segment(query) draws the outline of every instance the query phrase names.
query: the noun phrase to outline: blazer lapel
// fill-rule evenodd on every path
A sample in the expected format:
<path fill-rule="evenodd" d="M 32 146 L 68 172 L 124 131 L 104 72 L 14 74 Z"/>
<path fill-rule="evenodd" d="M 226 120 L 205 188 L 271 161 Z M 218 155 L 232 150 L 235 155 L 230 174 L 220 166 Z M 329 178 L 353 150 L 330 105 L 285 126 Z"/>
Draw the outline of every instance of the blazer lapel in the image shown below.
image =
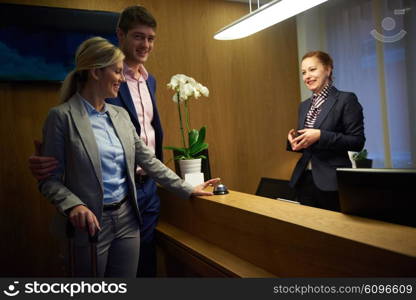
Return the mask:
<path fill-rule="evenodd" d="M 88 115 L 80 97 L 77 93 L 69 102 L 71 109 L 71 114 L 77 129 L 87 153 L 95 172 L 97 179 L 100 183 L 101 186 L 103 186 L 102 178 L 101 161 L 99 152 L 94 133 L 93 133 L 90 121 Z"/>
<path fill-rule="evenodd" d="M 299 120 L 298 129 L 303 129 L 304 127 L 306 117 L 307 113 L 309 110 L 311 103 L 311 98 L 310 98 L 306 100 L 301 104 L 301 108 Z"/>
<path fill-rule="evenodd" d="M 125 107 L 128 111 L 131 117 L 134 118 L 137 123 L 139 123 L 136 110 L 134 106 L 134 103 L 131 96 L 128 86 L 126 82 L 122 82 L 120 86 L 119 93 L 121 97 L 120 97 L 125 106 Z"/>
<path fill-rule="evenodd" d="M 122 118 L 118 111 L 109 105 L 108 108 L 109 115 L 117 135 L 123 148 L 125 154 L 125 158 L 127 166 L 127 170 L 131 170 L 135 168 L 130 164 L 134 164 L 134 154 L 132 151 L 133 148 L 130 141 L 130 136 L 132 133 L 130 129 L 123 125 L 124 122 L 120 119 Z M 131 177 L 130 171 L 128 172 Z"/>
<path fill-rule="evenodd" d="M 315 120 L 314 128 L 320 128 L 320 127 L 327 116 L 329 112 L 335 103 L 337 99 L 338 91 L 335 87 L 331 87 L 328 97 L 322 105 L 321 111 L 317 117 L 316 122 Z"/>

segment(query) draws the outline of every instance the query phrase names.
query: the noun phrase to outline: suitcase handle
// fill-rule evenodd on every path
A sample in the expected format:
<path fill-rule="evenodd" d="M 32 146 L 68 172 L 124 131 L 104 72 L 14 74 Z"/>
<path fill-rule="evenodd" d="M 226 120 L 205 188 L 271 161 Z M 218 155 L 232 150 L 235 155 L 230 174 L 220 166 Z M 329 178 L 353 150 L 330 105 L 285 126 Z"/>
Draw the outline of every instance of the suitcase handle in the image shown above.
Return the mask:
<path fill-rule="evenodd" d="M 75 234 L 75 229 L 71 222 L 69 220 L 67 223 L 66 230 L 66 234 L 69 239 L 70 239 L 74 238 Z M 95 245 L 98 241 L 98 231 L 93 235 L 90 234 L 88 230 L 89 242 L 91 243 L 95 243 Z"/>
<path fill-rule="evenodd" d="M 71 222 L 68 220 L 66 228 L 66 233 L 68 238 L 69 256 L 69 272 L 71 277 L 75 277 L 75 248 L 73 240 L 75 235 L 75 229 Z M 98 231 L 93 235 L 91 235 L 88 230 L 88 237 L 90 244 L 90 248 L 91 270 L 91 277 L 97 277 L 97 253 Z"/>

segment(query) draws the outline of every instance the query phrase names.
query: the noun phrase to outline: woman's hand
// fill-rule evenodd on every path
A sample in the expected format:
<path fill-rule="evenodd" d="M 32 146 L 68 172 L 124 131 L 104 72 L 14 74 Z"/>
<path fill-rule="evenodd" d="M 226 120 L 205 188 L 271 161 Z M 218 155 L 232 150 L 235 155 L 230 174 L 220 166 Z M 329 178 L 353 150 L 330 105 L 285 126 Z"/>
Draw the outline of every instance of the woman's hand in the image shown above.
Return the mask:
<path fill-rule="evenodd" d="M 72 224 L 75 228 L 81 229 L 85 229 L 86 226 L 88 226 L 89 235 L 94 236 L 96 232 L 101 230 L 99 223 L 96 217 L 92 211 L 85 206 L 83 205 L 78 205 L 71 209 L 70 213 L 69 214 L 69 219 Z"/>
<path fill-rule="evenodd" d="M 294 149 L 296 145 L 297 144 L 293 143 L 293 142 L 297 135 L 296 131 L 294 130 L 296 129 L 291 129 L 288 134 L 288 140 L 291 146 L 292 150 L 296 150 Z"/>
<path fill-rule="evenodd" d="M 209 196 L 214 194 L 212 192 L 204 191 L 205 188 L 209 186 L 214 186 L 220 183 L 220 178 L 213 178 L 215 179 L 211 179 L 201 184 L 196 186 L 193 191 L 191 195 L 194 196 Z"/>
<path fill-rule="evenodd" d="M 296 131 L 300 134 L 300 135 L 294 138 L 293 139 L 291 143 L 292 146 L 292 150 L 297 151 L 307 148 L 318 141 L 320 138 L 321 132 L 319 129 L 315 129 L 307 128 L 309 129 L 304 129 Z M 290 131 L 289 134 L 290 136 Z"/>

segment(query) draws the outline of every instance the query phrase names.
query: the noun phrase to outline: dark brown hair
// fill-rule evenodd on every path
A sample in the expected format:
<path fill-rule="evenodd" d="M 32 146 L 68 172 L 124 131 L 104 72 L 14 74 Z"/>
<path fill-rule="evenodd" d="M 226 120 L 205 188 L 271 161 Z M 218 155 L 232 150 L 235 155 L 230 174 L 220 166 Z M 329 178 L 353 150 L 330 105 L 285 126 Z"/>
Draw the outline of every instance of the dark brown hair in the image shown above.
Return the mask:
<path fill-rule="evenodd" d="M 128 7 L 122 11 L 118 20 L 117 27 L 121 29 L 125 34 L 136 25 L 143 25 L 148 26 L 154 29 L 157 27 L 157 23 L 155 19 L 147 9 L 142 6 L 137 5 Z"/>
<path fill-rule="evenodd" d="M 332 77 L 333 69 L 333 61 L 330 55 L 329 54 L 322 51 L 311 51 L 307 53 L 302 57 L 302 61 L 307 58 L 314 57 L 316 57 L 325 67 L 330 68 L 331 68 L 331 72 L 329 76 L 329 79 L 332 83 L 333 79 Z"/>

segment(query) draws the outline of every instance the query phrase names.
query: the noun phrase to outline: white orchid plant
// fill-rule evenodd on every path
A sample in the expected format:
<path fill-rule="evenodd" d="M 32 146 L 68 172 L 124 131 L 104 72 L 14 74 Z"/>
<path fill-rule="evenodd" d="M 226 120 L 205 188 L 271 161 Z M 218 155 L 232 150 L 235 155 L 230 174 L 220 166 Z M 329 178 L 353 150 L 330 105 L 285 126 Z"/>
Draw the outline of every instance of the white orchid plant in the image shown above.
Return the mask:
<path fill-rule="evenodd" d="M 165 149 L 172 150 L 179 154 L 173 158 L 177 160 L 201 158 L 205 159 L 206 157 L 199 153 L 208 148 L 208 144 L 205 142 L 206 128 L 204 125 L 200 130 L 190 129 L 189 106 L 189 101 L 191 97 L 197 99 L 202 96 L 209 97 L 209 92 L 208 88 L 197 82 L 194 78 L 181 74 L 175 74 L 167 85 L 169 89 L 176 91 L 172 99 L 177 105 L 179 115 L 180 127 L 182 142 L 182 147 L 178 147 L 166 146 Z M 181 105 L 182 103 L 185 117 L 185 125 L 188 136 L 188 144 L 186 144 L 183 122 Z"/>

